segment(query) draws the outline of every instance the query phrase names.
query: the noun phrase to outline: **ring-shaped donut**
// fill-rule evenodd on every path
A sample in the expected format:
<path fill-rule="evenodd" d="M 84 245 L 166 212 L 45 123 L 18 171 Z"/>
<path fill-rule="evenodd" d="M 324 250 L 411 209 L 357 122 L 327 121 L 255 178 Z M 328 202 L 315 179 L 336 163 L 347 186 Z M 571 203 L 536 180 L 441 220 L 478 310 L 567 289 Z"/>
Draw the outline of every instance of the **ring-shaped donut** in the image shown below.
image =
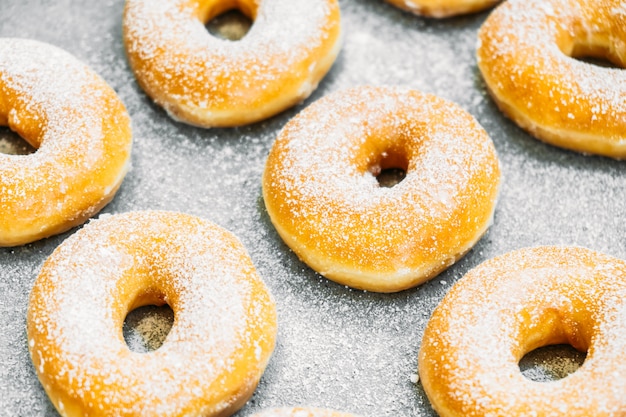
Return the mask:
<path fill-rule="evenodd" d="M 303 100 L 310 95 L 334 62 L 340 48 L 340 11 L 336 0 L 127 0 L 123 18 L 124 40 L 130 64 L 141 87 L 176 120 L 203 127 L 241 125 L 265 119 Z M 235 8 L 239 9 L 253 20 L 253 24 L 246 36 L 238 41 L 219 39 L 208 32 L 204 24 L 224 11 Z"/>
<path fill-rule="evenodd" d="M 521 127 L 542 141 L 561 147 L 585 153 L 597 154 L 620 159 L 626 158 L 626 69 L 626 16 L 626 8 L 622 0 L 510 0 L 498 7 L 485 22 L 479 31 L 478 64 L 488 89 L 501 110 Z M 621 68 L 601 67 L 574 58 L 597 57 L 608 59 Z"/>
<path fill-rule="evenodd" d="M 477 12 L 493 6 L 502 0 L 385 0 L 389 3 L 401 9 L 422 16 L 437 18 L 444 18 Z"/>
<path fill-rule="evenodd" d="M 490 138 L 471 115 L 449 101 L 413 90 L 388 87 L 358 87 L 326 96 L 305 109 L 287 124 L 277 138 L 267 160 L 263 180 L 263 196 L 268 213 L 281 238 L 310 267 L 330 279 L 352 287 L 379 292 L 399 291 L 424 282 L 452 264 L 475 244 L 489 226 L 495 207 L 500 175 L 499 162 Z M 407 172 L 404 180 L 390 188 L 380 187 L 375 176 L 379 171 L 396 167 Z"/>
<path fill-rule="evenodd" d="M 0 246 L 13 246 L 27 243 L 62 232 L 82 223 L 96 213 L 112 199 L 126 174 L 130 158 L 132 137 L 129 117 L 123 104 L 106 82 L 85 65 L 66 52 L 51 45 L 32 40 L 4 38 L 0 40 L 0 125 L 9 127 L 36 149 L 35 153 L 27 155 L 11 155 L 0 153 Z"/>
<path fill-rule="evenodd" d="M 569 247 L 538 247 L 515 251 L 485 262 L 458 281 L 435 310 L 426 328 L 419 354 L 419 375 L 425 390 L 434 408 L 440 417 L 491 416 L 539 416 L 598 417 L 619 416 L 626 410 L 626 306 L 626 262 L 588 249 Z M 537 348 L 554 344 L 568 344 L 588 354 L 580 369 L 562 379 L 548 382 L 531 381 L 522 375 L 518 363 L 525 354 Z"/>
<path fill-rule="evenodd" d="M 27 319 L 29 349 L 37 375 L 59 413 L 65 417 L 89 415 L 124 416 L 228 416 L 242 406 L 253 393 L 274 348 L 276 329 L 275 305 L 242 245 L 232 234 L 209 222 L 191 216 L 168 212 L 134 212 L 101 218 L 90 223 L 59 246 L 46 261 L 31 293 Z M 149 353 L 132 352 L 127 346 L 122 335 L 122 326 L 128 312 L 144 304 L 166 304 L 174 311 L 174 324 L 161 347 Z"/>
<path fill-rule="evenodd" d="M 358 417 L 350 414 L 327 409 L 308 407 L 296 407 L 290 408 L 284 407 L 286 408 L 281 408 L 269 409 L 255 414 L 251 417 Z"/>

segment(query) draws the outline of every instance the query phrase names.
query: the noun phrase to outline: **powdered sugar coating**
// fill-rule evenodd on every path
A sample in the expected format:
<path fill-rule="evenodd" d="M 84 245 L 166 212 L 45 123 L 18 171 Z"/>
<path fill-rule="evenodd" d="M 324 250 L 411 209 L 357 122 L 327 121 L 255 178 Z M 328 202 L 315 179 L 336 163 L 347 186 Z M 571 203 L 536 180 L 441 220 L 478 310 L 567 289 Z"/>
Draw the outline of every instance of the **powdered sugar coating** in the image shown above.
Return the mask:
<path fill-rule="evenodd" d="M 450 102 L 409 89 L 362 87 L 335 93 L 316 102 L 288 123 L 276 141 L 268 159 L 264 176 L 264 200 L 273 223 L 287 244 L 306 262 L 321 274 L 345 284 L 375 291 L 397 291 L 422 282 L 451 264 L 474 244 L 489 224 L 495 205 L 499 181 L 499 168 L 492 142 L 473 118 Z M 392 188 L 380 187 L 375 177 L 376 172 L 389 167 L 406 169 L 406 179 Z"/>
<path fill-rule="evenodd" d="M 237 4 L 254 19 L 254 23 L 244 39 L 234 42 L 211 36 L 204 26 L 207 20 L 234 2 L 198 2 L 186 0 L 132 0 L 127 2 L 124 17 L 124 37 L 130 62 L 139 82 L 149 95 L 175 119 L 204 127 L 237 125 L 263 119 L 308 97 L 334 60 L 339 48 L 339 10 L 336 0 L 284 0 L 242 1 Z"/>
<path fill-rule="evenodd" d="M 48 44 L 25 39 L 5 38 L 0 40 L 0 124 L 7 125 L 38 150 L 31 155 L 0 155 L 0 246 L 22 244 L 64 231 L 91 216 L 112 198 L 127 171 L 131 144 L 130 121 L 122 103 L 106 83 L 90 69 L 65 51 Z"/>
<path fill-rule="evenodd" d="M 623 0 L 595 1 L 581 1 L 577 0 L 523 1 L 515 0 L 499 6 L 479 31 L 478 64 L 488 86 L 502 110 L 520 125 L 538 138 L 560 146 L 588 153 L 596 153 L 622 159 L 626 157 L 626 73 L 622 68 L 626 68 L 626 15 L 620 12 Z M 610 60 L 621 68 L 605 68 L 577 60 L 571 57 L 599 56 Z"/>
<path fill-rule="evenodd" d="M 113 416 L 138 416 L 149 415 L 172 416 L 212 415 L 230 407 L 239 408 L 256 385 L 273 349 L 275 333 L 275 315 L 273 302 L 255 271 L 248 255 L 234 236 L 212 224 L 189 216 L 166 212 L 135 212 L 94 221 L 59 247 L 47 261 L 34 287 L 29 308 L 28 325 L 29 347 L 36 370 L 46 390 L 62 415 L 96 412 Z M 158 350 L 145 354 L 130 351 L 123 340 L 121 326 L 127 312 L 135 306 L 155 302 L 168 303 L 174 312 L 175 322 L 164 343 Z"/>
<path fill-rule="evenodd" d="M 432 404 L 441 416 L 535 415 L 552 416 L 619 416 L 626 406 L 626 381 L 618 375 L 626 373 L 626 262 L 582 248 L 564 247 L 536 247 L 512 252 L 488 261 L 471 271 L 452 288 L 434 312 L 424 334 L 419 363 L 420 376 Z M 548 383 L 531 381 L 523 376 L 517 364 L 524 354 L 538 347 L 565 342 L 587 353 L 586 360 L 577 371 L 562 379 Z"/>
<path fill-rule="evenodd" d="M 410 382 L 417 370 L 416 357 L 426 322 L 432 310 L 456 280 L 482 261 L 509 250 L 539 244 L 577 244 L 626 259 L 626 171 L 620 162 L 598 157 L 587 157 L 540 143 L 504 118 L 487 95 L 475 64 L 476 32 L 488 13 L 438 21 L 418 18 L 377 0 L 340 0 L 345 39 L 337 62 L 308 101 L 265 122 L 236 129 L 198 129 L 175 123 L 139 89 L 128 66 L 124 51 L 121 27 L 124 0 L 3 0 L 0 33 L 4 36 L 21 36 L 45 40 L 65 49 L 96 70 L 118 93 L 132 116 L 134 137 L 133 165 L 116 197 L 103 211 L 110 213 L 159 208 L 196 214 L 226 228 L 240 238 L 278 303 L 279 331 L 276 350 L 251 401 L 236 416 L 247 417 L 266 408 L 304 404 L 374 417 L 435 417 L 420 383 Z M 329 92 L 364 84 L 408 86 L 452 100 L 472 114 L 488 132 L 497 149 L 503 175 L 493 226 L 471 251 L 435 279 L 413 290 L 392 294 L 377 294 L 349 289 L 322 278 L 296 258 L 276 234 L 263 208 L 260 182 L 268 152 L 280 129 L 305 105 Z M 25 326 L 28 295 L 46 257 L 71 233 L 21 247 L 0 248 L 0 414 L 29 417 L 58 416 L 36 376 L 27 348 Z"/>

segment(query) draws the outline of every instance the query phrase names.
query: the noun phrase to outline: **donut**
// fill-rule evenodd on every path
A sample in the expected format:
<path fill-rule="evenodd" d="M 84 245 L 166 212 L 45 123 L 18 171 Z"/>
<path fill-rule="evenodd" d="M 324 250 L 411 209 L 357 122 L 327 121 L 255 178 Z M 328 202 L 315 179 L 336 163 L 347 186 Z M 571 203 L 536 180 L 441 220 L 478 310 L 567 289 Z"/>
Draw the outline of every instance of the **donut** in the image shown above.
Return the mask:
<path fill-rule="evenodd" d="M 130 120 L 123 104 L 107 83 L 88 67 L 66 52 L 54 46 L 33 40 L 6 38 L 0 38 L 0 126 L 7 126 L 37 150 L 30 155 L 12 155 L 0 153 L 0 246 L 17 246 L 57 234 L 83 223 L 106 205 L 115 195 L 128 169 L 132 139 Z"/>
<path fill-rule="evenodd" d="M 27 315 L 28 345 L 36 373 L 56 409 L 64 417 L 90 415 L 127 417 L 136 416 L 192 417 L 228 416 L 241 407 L 253 393 L 274 348 L 276 331 L 276 314 L 274 302 L 239 240 L 229 232 L 205 220 L 174 212 L 146 211 L 103 216 L 87 225 L 62 243 L 45 262 L 31 292 Z M 156 350 L 146 353 L 132 352 L 124 342 L 122 326 L 128 311 L 149 304 L 159 305 L 168 304 L 174 312 L 174 323 L 163 344 Z"/>
<path fill-rule="evenodd" d="M 443 1 L 439 0 L 385 0 L 389 3 L 403 10 L 422 16 L 434 18 L 444 18 L 477 12 L 492 7 L 501 0 L 447 0 Z"/>
<path fill-rule="evenodd" d="M 626 72 L 622 68 L 626 68 L 626 8 L 622 0 L 513 0 L 505 2 L 493 12 L 480 28 L 477 52 L 478 66 L 489 92 L 503 113 L 536 138 L 553 145 L 587 154 L 595 154 L 620 159 L 626 159 Z M 620 68 L 603 67 L 576 59 L 587 57 L 605 58 Z"/>
<path fill-rule="evenodd" d="M 455 104 L 438 97 L 399 87 L 369 87 L 363 86 L 334 93 L 317 101 L 292 119 L 279 134 L 268 156 L 263 176 L 263 197 L 270 220 L 284 241 L 305 263 L 325 277 L 350 287 L 377 292 L 392 292 L 406 289 L 424 282 L 452 264 L 476 243 L 491 223 L 499 187 L 500 169 L 493 143 L 474 118 Z M 393 187 L 380 187 L 376 177 L 379 172 L 393 168 L 405 171 L 406 177 Z"/>
<path fill-rule="evenodd" d="M 626 262 L 588 249 L 573 247 L 552 247 L 548 246 L 518 250 L 485 262 L 471 271 L 454 285 L 435 310 L 426 327 L 419 353 L 419 376 L 430 402 L 439 416 L 562 416 L 577 417 L 622 415 L 626 409 L 626 315 Z M 537 348 L 555 344 L 568 344 L 588 355 L 581 367 L 565 378 L 548 382 L 533 381 L 522 376 L 518 363 L 525 354 Z"/>
<path fill-rule="evenodd" d="M 252 123 L 272 116 L 300 102 L 309 96 L 333 64 L 340 48 L 340 12 L 337 0 L 127 0 L 123 20 L 124 41 L 129 61 L 139 84 L 149 96 L 176 120 L 200 127 L 228 127 Z M 231 41 L 212 36 L 205 27 L 205 23 L 229 9 L 238 9 L 253 20 L 253 25 L 245 37 L 238 41 Z"/>
<path fill-rule="evenodd" d="M 351 414 L 344 413 L 328 409 L 305 407 L 295 407 L 291 408 L 281 408 L 269 409 L 253 415 L 252 417 L 358 417 Z"/>

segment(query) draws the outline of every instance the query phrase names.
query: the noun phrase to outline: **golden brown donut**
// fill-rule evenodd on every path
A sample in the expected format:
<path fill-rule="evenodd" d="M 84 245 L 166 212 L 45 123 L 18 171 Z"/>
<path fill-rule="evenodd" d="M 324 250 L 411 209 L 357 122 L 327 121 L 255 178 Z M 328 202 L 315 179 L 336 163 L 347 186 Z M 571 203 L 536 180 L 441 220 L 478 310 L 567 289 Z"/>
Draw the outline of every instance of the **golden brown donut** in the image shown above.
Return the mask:
<path fill-rule="evenodd" d="M 13 246 L 27 243 L 62 232 L 82 223 L 101 209 L 113 198 L 127 171 L 132 141 L 130 120 L 124 106 L 113 90 L 93 71 L 66 52 L 51 45 L 32 40 L 4 38 L 0 40 L 0 125 L 9 127 L 36 149 L 35 153 L 28 155 L 11 155 L 0 153 L 0 246 Z"/>
<path fill-rule="evenodd" d="M 475 244 L 489 226 L 495 207 L 500 175 L 498 160 L 491 140 L 473 117 L 456 105 L 440 98 L 409 89 L 386 87 L 360 87 L 332 94 L 314 103 L 290 121 L 280 133 L 268 157 L 263 177 L 263 195 L 268 214 L 281 237 L 302 260 L 325 277 L 352 287 L 379 292 L 399 291 L 424 282 L 452 264 Z M 406 178 L 392 188 L 380 187 L 375 175 L 388 168 L 398 168 L 406 171 Z"/>
<path fill-rule="evenodd" d="M 46 261 L 34 285 L 30 298 L 27 320 L 29 350 L 39 379 L 59 413 L 65 417 L 90 415 L 125 417 L 136 416 L 189 417 L 228 416 L 241 407 L 253 393 L 274 348 L 276 329 L 275 304 L 242 245 L 232 234 L 205 220 L 179 213 L 146 211 L 103 217 L 90 223 L 58 247 Z M 173 327 L 160 348 L 147 354 L 130 351 L 123 338 L 122 326 L 128 312 L 143 305 L 166 303 L 171 307 L 175 315 Z"/>
<path fill-rule="evenodd" d="M 294 407 L 292 408 L 278 408 L 265 410 L 252 416 L 253 417 L 358 417 L 350 414 L 327 409 L 304 407 Z"/>
<path fill-rule="evenodd" d="M 597 154 L 620 159 L 626 158 L 626 71 L 618 68 L 607 68 L 576 60 L 575 57 L 598 57 L 608 59 L 621 68 L 626 68 L 626 7 L 622 0 L 510 0 L 497 8 L 484 23 L 479 32 L 478 64 L 488 89 L 501 110 L 521 127 L 542 141 L 579 152 Z"/>
<path fill-rule="evenodd" d="M 435 310 L 426 328 L 419 354 L 419 375 L 425 390 L 434 408 L 440 417 L 521 416 L 615 417 L 624 415 L 626 408 L 626 272 L 626 262 L 591 250 L 573 247 L 539 247 L 515 251 L 483 263 L 457 282 Z M 568 344 L 588 355 L 580 368 L 563 379 L 547 382 L 533 381 L 522 376 L 518 363 L 525 354 L 537 348 L 554 344 Z"/>
<path fill-rule="evenodd" d="M 384 0 L 401 9 L 418 15 L 435 18 L 445 18 L 463 14 L 467 14 L 477 12 L 492 7 L 501 0 Z"/>
<path fill-rule="evenodd" d="M 203 127 L 242 125 L 262 120 L 298 103 L 310 95 L 334 62 L 340 47 L 340 13 L 337 0 L 127 0 L 123 18 L 124 41 L 131 66 L 141 87 L 176 120 Z M 209 34 L 204 24 L 228 9 L 238 9 L 251 18 L 254 23 L 245 37 L 238 41 L 223 40 Z"/>

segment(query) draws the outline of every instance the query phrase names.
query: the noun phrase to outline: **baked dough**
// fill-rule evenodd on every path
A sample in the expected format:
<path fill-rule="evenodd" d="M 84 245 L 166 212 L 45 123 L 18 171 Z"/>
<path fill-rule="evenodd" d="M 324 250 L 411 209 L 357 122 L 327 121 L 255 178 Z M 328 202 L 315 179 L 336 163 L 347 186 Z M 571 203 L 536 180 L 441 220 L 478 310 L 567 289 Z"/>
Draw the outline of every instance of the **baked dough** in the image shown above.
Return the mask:
<path fill-rule="evenodd" d="M 130 64 L 141 87 L 176 120 L 202 127 L 229 127 L 260 121 L 300 102 L 309 96 L 332 65 L 340 48 L 340 12 L 337 0 L 127 0 L 123 21 L 124 41 Z M 238 41 L 220 39 L 210 34 L 203 24 L 225 11 L 236 7 L 253 20 L 253 25 L 245 37 Z"/>
<path fill-rule="evenodd" d="M 275 304 L 242 245 L 232 234 L 205 220 L 179 213 L 147 211 L 108 216 L 91 222 L 60 245 L 46 261 L 33 287 L 27 317 L 27 329 L 30 354 L 39 379 L 59 413 L 65 417 L 76 417 L 85 415 L 190 417 L 228 416 L 240 408 L 253 393 L 274 348 L 276 331 Z M 174 313 L 174 324 L 161 347 L 149 353 L 132 352 L 123 339 L 122 326 L 128 312 L 143 305 L 168 303 Z"/>
<path fill-rule="evenodd" d="M 418 15 L 435 18 L 444 18 L 481 11 L 497 4 L 501 0 L 410 0 L 385 0 L 389 3 L 401 9 Z"/>
<path fill-rule="evenodd" d="M 11 155 L 0 153 L 0 247 L 21 245 L 60 233 L 84 222 L 105 206 L 114 196 L 128 169 L 132 139 L 130 120 L 123 103 L 103 79 L 68 53 L 54 46 L 33 40 L 6 38 L 0 38 L 0 125 L 7 126 L 38 150 L 31 155 Z"/>
<path fill-rule="evenodd" d="M 608 59 L 621 68 L 626 68 L 626 7 L 622 0 L 510 0 L 498 7 L 485 22 L 479 32 L 478 65 L 488 89 L 501 110 L 521 127 L 537 138 L 550 144 L 584 153 L 597 154 L 619 159 L 626 159 L 626 70 L 618 68 L 606 68 L 577 60 L 571 57 L 599 57 Z"/>
<path fill-rule="evenodd" d="M 539 247 L 515 251 L 485 262 L 470 272 L 454 285 L 434 312 L 425 330 L 419 355 L 419 376 L 434 409 L 440 417 L 493 416 L 566 416 L 570 417 L 621 416 L 626 408 L 626 328 L 626 262 L 591 250 L 574 247 Z M 568 344 L 588 355 L 580 368 L 563 379 L 547 382 L 538 382 L 525 378 L 520 371 L 518 363 L 525 354 L 537 348 L 555 344 Z"/>
<path fill-rule="evenodd" d="M 279 134 L 268 157 L 263 177 L 263 196 L 270 219 L 287 245 L 311 268 L 328 278 L 351 287 L 379 292 L 399 291 L 417 285 L 434 276 L 452 264 L 476 243 L 490 225 L 496 202 L 500 177 L 499 162 L 490 138 L 471 115 L 449 101 L 413 90 L 389 87 L 360 87 L 332 94 L 317 101 L 292 119 Z M 403 181 L 391 188 L 380 187 L 375 175 L 388 168 L 399 168 L 407 173 Z"/>

